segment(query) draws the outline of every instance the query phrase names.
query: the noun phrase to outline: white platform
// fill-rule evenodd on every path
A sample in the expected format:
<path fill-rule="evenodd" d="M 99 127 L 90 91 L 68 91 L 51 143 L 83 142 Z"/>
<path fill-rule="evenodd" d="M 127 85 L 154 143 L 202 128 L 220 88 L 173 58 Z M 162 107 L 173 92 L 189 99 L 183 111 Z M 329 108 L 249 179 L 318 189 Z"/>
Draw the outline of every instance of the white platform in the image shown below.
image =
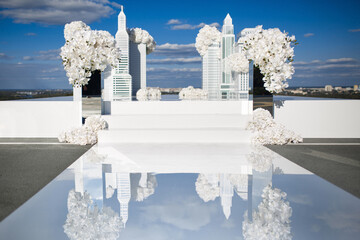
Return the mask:
<path fill-rule="evenodd" d="M 100 131 L 98 137 L 98 141 L 99 145 L 115 143 L 250 143 L 251 135 L 251 131 L 245 131 L 245 128 L 252 115 L 248 115 L 249 109 L 249 101 L 176 101 L 170 102 L 151 101 L 147 102 L 113 102 L 111 106 L 112 110 L 112 114 L 102 116 L 108 122 L 108 129 Z"/>

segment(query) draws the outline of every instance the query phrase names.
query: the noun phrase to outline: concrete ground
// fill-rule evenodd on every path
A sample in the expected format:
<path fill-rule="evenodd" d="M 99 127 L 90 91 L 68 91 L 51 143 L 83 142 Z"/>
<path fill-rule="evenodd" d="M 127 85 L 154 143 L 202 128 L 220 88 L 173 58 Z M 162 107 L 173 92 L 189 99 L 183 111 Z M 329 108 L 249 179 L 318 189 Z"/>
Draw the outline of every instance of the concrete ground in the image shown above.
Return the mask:
<path fill-rule="evenodd" d="M 314 139 L 304 139 L 304 143 L 298 144 L 292 144 L 280 146 L 278 145 L 268 145 L 267 147 L 275 152 L 317 175 L 359 198 L 360 198 L 360 139 Z"/>
<path fill-rule="evenodd" d="M 57 139 L 0 139 L 0 221 L 24 203 L 64 170 L 92 146 L 82 146 L 67 144 L 59 144 Z M 297 164 L 305 168 L 354 195 L 360 198 L 360 139 L 305 139 L 304 143 L 295 145 L 277 146 L 266 146 L 269 148 Z"/>
<path fill-rule="evenodd" d="M 89 149 L 91 145 L 83 146 L 68 144 L 59 144 L 57 139 L 0 139 L 0 217 L 0 221 L 24 203 L 52 180 Z"/>

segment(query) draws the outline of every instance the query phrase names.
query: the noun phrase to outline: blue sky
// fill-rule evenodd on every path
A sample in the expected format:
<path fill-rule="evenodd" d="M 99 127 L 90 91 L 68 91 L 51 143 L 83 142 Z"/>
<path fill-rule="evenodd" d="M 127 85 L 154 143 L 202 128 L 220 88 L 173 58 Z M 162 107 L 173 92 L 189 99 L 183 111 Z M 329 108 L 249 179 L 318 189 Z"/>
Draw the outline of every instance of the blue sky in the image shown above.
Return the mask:
<path fill-rule="evenodd" d="M 194 47 L 195 39 L 202 23 L 220 25 L 228 12 L 232 16 L 236 35 L 245 27 L 261 25 L 265 28 L 278 28 L 296 36 L 299 44 L 295 49 L 295 75 L 289 82 L 290 86 L 322 86 L 326 84 L 341 86 L 360 84 L 360 28 L 359 1 L 293 1 L 242 1 L 236 0 L 208 1 L 188 1 L 151 1 L 65 0 L 0 0 L 0 89 L 63 88 L 70 88 L 58 54 L 60 47 L 64 45 L 63 30 L 64 24 L 76 20 L 81 20 L 89 24 L 92 29 L 106 30 L 115 35 L 117 28 L 117 17 L 120 4 L 124 5 L 128 27 L 139 27 L 145 29 L 156 39 L 157 49 L 147 58 L 148 86 L 172 87 L 201 86 L 201 59 Z"/>

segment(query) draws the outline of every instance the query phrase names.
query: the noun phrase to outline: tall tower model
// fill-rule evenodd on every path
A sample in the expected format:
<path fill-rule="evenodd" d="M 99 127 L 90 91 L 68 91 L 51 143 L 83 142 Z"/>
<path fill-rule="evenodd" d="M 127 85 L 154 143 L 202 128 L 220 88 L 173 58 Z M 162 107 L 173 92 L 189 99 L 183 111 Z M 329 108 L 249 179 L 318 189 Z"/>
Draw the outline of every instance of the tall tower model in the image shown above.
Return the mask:
<path fill-rule="evenodd" d="M 115 73 L 113 75 L 113 100 L 127 100 L 131 101 L 132 76 L 129 73 L 129 36 L 126 27 L 126 17 L 123 10 L 123 6 L 121 6 L 121 11 L 118 16 L 118 30 L 115 38 L 116 42 L 116 46 L 119 50 L 121 54 L 120 61 L 115 69 Z"/>
<path fill-rule="evenodd" d="M 136 96 L 137 91 L 140 89 L 145 89 L 146 87 L 146 44 L 142 43 L 135 43 L 131 41 L 130 42 L 130 74 L 132 77 L 132 96 Z"/>
<path fill-rule="evenodd" d="M 221 63 L 222 72 L 220 89 L 221 95 L 221 99 L 232 99 L 234 98 L 231 94 L 234 87 L 232 79 L 232 74 L 230 70 L 226 68 L 225 63 L 225 58 L 234 53 L 234 44 L 235 42 L 234 27 L 232 23 L 232 19 L 228 13 L 225 19 L 224 18 L 224 23 L 222 28 L 221 51 L 221 55 L 222 65 Z"/>
<path fill-rule="evenodd" d="M 220 97 L 219 93 L 220 83 L 220 67 L 219 50 L 220 46 L 218 42 L 213 42 L 213 44 L 209 46 L 206 53 L 202 58 L 202 88 L 206 91 L 208 92 L 208 99 L 211 100 L 218 100 Z"/>

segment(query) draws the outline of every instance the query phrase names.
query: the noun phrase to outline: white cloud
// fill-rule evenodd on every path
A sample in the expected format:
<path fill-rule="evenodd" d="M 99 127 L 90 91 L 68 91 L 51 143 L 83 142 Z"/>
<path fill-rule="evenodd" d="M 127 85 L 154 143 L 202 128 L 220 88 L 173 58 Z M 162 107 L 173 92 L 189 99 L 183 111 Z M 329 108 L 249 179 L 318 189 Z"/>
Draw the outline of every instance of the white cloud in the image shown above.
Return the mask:
<path fill-rule="evenodd" d="M 171 30 L 191 30 L 201 28 L 205 26 L 207 24 L 203 23 L 201 23 L 197 25 L 185 24 L 180 24 L 171 26 Z M 218 27 L 216 28 L 220 27 L 220 24 L 215 22 L 215 23 L 208 24 L 213 27 Z"/>
<path fill-rule="evenodd" d="M 181 21 L 177 19 L 170 19 L 167 23 L 167 25 L 180 24 L 181 24 Z"/>
<path fill-rule="evenodd" d="M 353 63 L 357 62 L 357 60 L 352 58 L 339 58 L 337 59 L 330 59 L 326 60 L 326 62 L 331 63 Z"/>
<path fill-rule="evenodd" d="M 29 32 L 23 35 L 27 36 L 36 36 L 38 34 L 31 32 Z"/>
<path fill-rule="evenodd" d="M 61 63 L 61 58 L 59 54 L 60 54 L 60 49 L 51 49 L 49 50 L 44 51 L 40 51 L 34 56 L 25 56 L 24 55 L 23 60 L 28 61 L 36 60 L 45 61 L 51 60 L 60 61 Z"/>
<path fill-rule="evenodd" d="M 194 43 L 188 44 L 176 44 L 164 43 L 166 44 L 158 45 L 155 50 L 152 54 L 153 56 L 157 56 L 176 57 L 184 57 L 195 56 L 199 56 L 199 55 L 196 50 L 195 45 Z"/>
<path fill-rule="evenodd" d="M 190 58 L 173 58 L 155 59 L 149 59 L 148 58 L 147 63 L 152 64 L 164 64 L 162 63 L 169 64 L 184 64 L 197 63 L 201 63 L 201 57 L 194 57 Z"/>
<path fill-rule="evenodd" d="M 358 29 L 350 29 L 347 31 L 352 32 L 360 32 L 360 28 Z"/>
<path fill-rule="evenodd" d="M 34 0 L 30 1 L 26 0 L 0 0 L 0 7 L 5 9 L 0 11 L 0 14 L 4 17 L 11 18 L 18 23 L 39 23 L 53 25 L 62 25 L 72 21 L 79 20 L 90 23 L 103 17 L 107 17 L 115 12 L 111 7 L 112 6 L 116 5 L 116 3 L 110 3 L 109 1 L 87 0 Z"/>
<path fill-rule="evenodd" d="M 0 53 L 0 59 L 7 60 L 12 58 L 13 57 L 6 55 L 8 54 L 2 53 Z"/>
<path fill-rule="evenodd" d="M 120 9 L 122 5 L 115 2 L 112 2 L 110 3 L 111 5 L 112 6 L 116 8 Z"/>
<path fill-rule="evenodd" d="M 307 33 L 303 35 L 305 36 L 303 37 L 310 37 L 316 35 L 313 33 Z"/>

